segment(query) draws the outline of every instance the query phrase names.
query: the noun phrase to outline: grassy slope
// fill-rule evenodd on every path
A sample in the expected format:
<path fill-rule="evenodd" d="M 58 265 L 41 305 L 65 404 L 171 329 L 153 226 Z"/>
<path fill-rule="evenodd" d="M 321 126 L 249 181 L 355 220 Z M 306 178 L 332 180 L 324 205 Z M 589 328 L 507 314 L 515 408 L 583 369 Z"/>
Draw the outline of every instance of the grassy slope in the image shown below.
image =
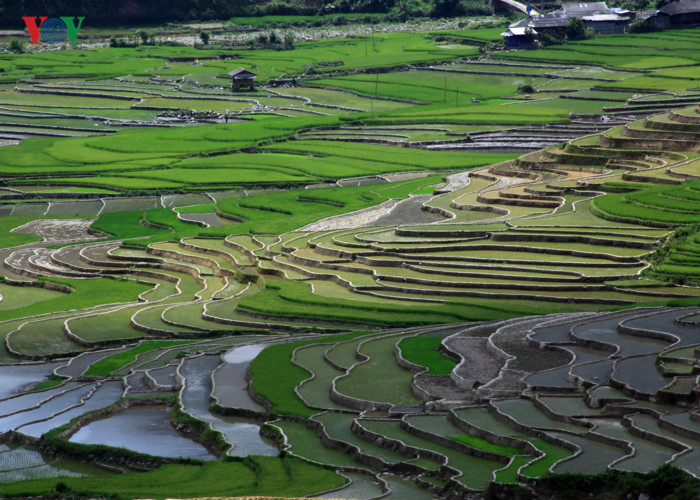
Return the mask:
<path fill-rule="evenodd" d="M 67 285 L 75 289 L 72 293 L 24 307 L 0 312 L 0 321 L 37 315 L 90 307 L 98 305 L 133 301 L 137 300 L 139 294 L 152 288 L 147 285 L 128 280 L 123 281 L 110 279 L 90 280 L 51 278 L 52 281 Z"/>
<path fill-rule="evenodd" d="M 449 374 L 456 365 L 455 362 L 443 356 L 438 349 L 442 341 L 442 337 L 419 337 L 407 338 L 401 341 L 399 345 L 404 358 L 409 361 L 430 368 L 425 374 L 434 375 L 438 375 Z"/>
<path fill-rule="evenodd" d="M 198 465 L 165 465 L 154 471 L 145 473 L 129 473 L 121 475 L 61 478 L 72 494 L 83 497 L 155 498 L 159 499 L 172 497 L 175 491 L 177 496 L 182 497 L 268 495 L 273 496 L 302 496 L 338 487 L 343 484 L 343 479 L 333 472 L 304 462 L 295 458 L 254 457 L 248 461 L 216 461 Z M 3 494 L 8 497 L 27 497 L 54 494 L 57 480 L 53 478 L 3 484 Z"/>
<path fill-rule="evenodd" d="M 192 343 L 196 341 L 145 341 L 133 348 L 125 352 L 113 355 L 103 359 L 96 363 L 90 366 L 85 375 L 90 376 L 107 376 L 111 373 L 134 361 L 139 354 L 163 347 L 175 346 Z"/>
<path fill-rule="evenodd" d="M 268 347 L 257 356 L 250 364 L 250 372 L 253 376 L 252 389 L 271 403 L 271 411 L 280 414 L 301 416 L 307 418 L 319 412 L 306 406 L 295 394 L 294 388 L 300 383 L 311 375 L 308 371 L 296 365 L 291 362 L 292 354 L 296 348 L 317 343 L 338 342 L 353 339 L 366 333 L 353 333 L 343 335 L 279 344 Z"/>

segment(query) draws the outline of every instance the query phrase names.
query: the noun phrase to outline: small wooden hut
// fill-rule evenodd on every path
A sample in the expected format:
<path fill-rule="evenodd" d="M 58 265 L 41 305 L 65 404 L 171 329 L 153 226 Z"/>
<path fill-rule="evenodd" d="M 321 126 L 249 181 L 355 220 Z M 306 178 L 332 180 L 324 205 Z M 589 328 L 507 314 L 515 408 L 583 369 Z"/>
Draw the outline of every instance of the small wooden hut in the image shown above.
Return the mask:
<path fill-rule="evenodd" d="M 238 90 L 243 87 L 247 87 L 252 91 L 254 87 L 254 81 L 257 75 L 243 68 L 238 68 L 228 73 L 228 74 L 232 79 L 232 90 Z"/>

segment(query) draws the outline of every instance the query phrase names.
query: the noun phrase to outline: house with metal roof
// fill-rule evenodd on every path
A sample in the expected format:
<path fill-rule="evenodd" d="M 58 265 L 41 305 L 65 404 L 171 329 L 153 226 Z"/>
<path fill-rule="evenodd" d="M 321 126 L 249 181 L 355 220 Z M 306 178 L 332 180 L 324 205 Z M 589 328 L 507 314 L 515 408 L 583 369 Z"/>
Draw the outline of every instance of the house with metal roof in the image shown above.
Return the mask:
<path fill-rule="evenodd" d="M 500 36 L 504 37 L 505 44 L 507 48 L 530 48 L 536 39 L 537 31 L 529 27 L 511 27 L 505 32 L 500 34 Z"/>
<path fill-rule="evenodd" d="M 595 14 L 597 15 L 585 16 L 581 19 L 587 28 L 591 28 L 596 33 L 609 34 L 614 33 L 623 34 L 632 19 L 616 14 Z"/>
<path fill-rule="evenodd" d="M 610 10 L 605 2 L 590 2 L 588 3 L 562 3 L 560 11 L 564 17 L 581 19 L 586 16 L 591 16 L 601 14 L 609 14 Z"/>
<path fill-rule="evenodd" d="M 254 81 L 257 77 L 257 75 L 243 68 L 238 68 L 228 73 L 228 74 L 232 79 L 232 90 L 238 90 L 242 87 L 248 87 L 251 91 L 254 87 Z"/>
<path fill-rule="evenodd" d="M 656 9 L 651 9 L 642 12 L 636 17 L 645 24 L 647 31 L 661 31 L 670 27 L 670 16 L 667 14 Z"/>
<path fill-rule="evenodd" d="M 639 14 L 638 19 L 644 23 L 649 31 L 660 31 L 665 29 L 689 27 L 700 25 L 700 0 L 679 0 L 668 4 L 658 9 L 653 9 L 645 11 Z"/>
<path fill-rule="evenodd" d="M 631 16 L 614 13 L 604 2 L 590 2 L 588 3 L 564 3 L 558 10 L 539 16 L 533 16 L 509 25 L 509 32 L 513 28 L 528 28 L 560 38 L 563 38 L 567 26 L 571 19 L 581 19 L 587 27 L 592 29 L 597 33 L 624 33 L 626 27 L 631 20 Z M 509 46 L 509 39 L 513 39 L 513 35 L 505 35 L 510 32 L 502 33 L 506 46 Z"/>
<path fill-rule="evenodd" d="M 663 6 L 659 10 L 660 12 L 668 16 L 669 23 L 669 27 L 674 28 L 696 26 L 700 25 L 700 0 L 679 0 Z"/>

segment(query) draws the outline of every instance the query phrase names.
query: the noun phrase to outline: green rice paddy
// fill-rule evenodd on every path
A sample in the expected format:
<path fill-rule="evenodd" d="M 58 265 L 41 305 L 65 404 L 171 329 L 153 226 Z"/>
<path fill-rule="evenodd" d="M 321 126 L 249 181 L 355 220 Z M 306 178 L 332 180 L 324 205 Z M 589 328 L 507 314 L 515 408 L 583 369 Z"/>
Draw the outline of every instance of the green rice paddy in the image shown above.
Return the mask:
<path fill-rule="evenodd" d="M 511 368 L 537 366 L 537 356 L 570 357 L 534 344 L 547 336 L 524 328 L 516 340 L 485 326 L 474 337 L 492 336 L 490 351 L 466 353 L 459 365 L 441 347 L 444 336 L 467 330 L 472 324 L 546 313 L 614 311 L 639 306 L 697 306 L 700 275 L 698 126 L 700 115 L 693 105 L 673 112 L 660 105 L 652 118 L 622 125 L 614 112 L 637 112 L 640 104 L 697 94 L 698 29 L 595 38 L 531 51 L 493 51 L 504 28 L 491 22 L 482 28 L 361 34 L 295 42 L 294 50 L 146 45 L 0 54 L 0 132 L 29 137 L 0 147 L 0 276 L 0 360 L 4 363 L 78 356 L 70 365 L 29 376 L 35 392 L 17 398 L 0 395 L 0 433 L 7 432 L 40 407 L 80 413 L 80 406 L 97 409 L 99 396 L 59 407 L 77 394 L 63 371 L 96 379 L 96 396 L 119 376 L 128 387 L 127 397 L 178 399 L 172 387 L 183 391 L 179 363 L 207 354 L 229 357 L 263 339 L 271 344 L 241 368 L 241 380 L 216 389 L 255 397 L 255 421 L 235 419 L 241 409 L 201 406 L 220 425 L 268 423 L 261 431 L 278 442 L 280 457 L 253 456 L 166 464 L 116 464 L 124 474 L 101 473 L 68 460 L 17 467 L 43 478 L 2 483 L 4 496 L 146 497 L 259 495 L 304 496 L 344 486 L 335 468 L 365 469 L 367 484 L 389 464 L 431 483 L 446 496 L 544 477 L 574 453 L 549 433 L 574 432 L 588 443 L 591 431 L 571 416 L 600 414 L 581 396 L 556 405 L 532 388 L 524 400 L 505 377 L 491 386 L 478 370 L 478 356 L 496 357 L 496 347 L 514 359 Z M 693 342 L 686 339 L 658 365 L 678 378 L 650 402 L 627 395 L 630 409 L 671 413 L 692 405 L 697 386 Z M 573 378 L 600 383 L 596 401 L 605 406 L 600 375 L 613 362 L 595 346 L 576 350 L 576 361 L 538 374 L 537 382 L 570 392 Z M 525 154 L 503 142 L 520 127 L 543 136 L 563 126 L 562 146 Z M 217 433 L 196 417 L 177 417 L 178 426 L 218 450 Z M 227 73 L 238 65 L 256 71 L 257 90 L 233 93 Z M 269 16 L 231 20 L 259 27 L 315 21 L 315 16 Z M 39 444 L 81 458 L 86 451 L 53 430 Z M 394 498 L 426 484 L 387 478 Z M 446 150 L 434 146 L 472 145 L 490 133 L 498 147 Z M 615 124 L 612 130 L 578 115 L 603 115 Z M 695 416 L 681 416 L 663 432 L 677 435 L 674 425 L 691 425 Z M 123 348 L 95 362 L 99 356 L 87 350 Z M 588 465 L 594 448 L 589 447 L 575 458 Z M 454 403 L 483 405 L 446 412 Z M 654 340 L 633 344 L 646 354 Z M 435 325 L 464 324 L 442 333 Z M 689 457 L 678 466 L 697 472 Z M 10 450 L 0 443 L 0 464 Z M 647 371 L 652 383 L 665 374 Z M 507 399 L 490 400 L 503 388 Z"/>

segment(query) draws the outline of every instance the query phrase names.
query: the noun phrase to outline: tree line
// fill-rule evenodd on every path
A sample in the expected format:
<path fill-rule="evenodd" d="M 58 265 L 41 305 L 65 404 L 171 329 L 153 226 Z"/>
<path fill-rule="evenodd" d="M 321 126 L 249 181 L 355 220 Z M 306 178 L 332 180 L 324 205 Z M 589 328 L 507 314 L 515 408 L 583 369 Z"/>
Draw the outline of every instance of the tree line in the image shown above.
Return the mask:
<path fill-rule="evenodd" d="M 252 0 L 123 0 L 118 2 L 110 1 L 70 0 L 0 0 L 0 27 L 7 29 L 24 29 L 23 16 L 85 16 L 85 26 L 113 26 L 155 24 L 200 20 L 219 20 L 237 17 L 271 15 L 319 15 L 357 12 L 368 13 L 385 13 L 395 16 L 428 16 L 439 17 L 461 15 L 474 12 L 474 6 L 485 4 L 484 0 L 271 0 L 260 2 Z"/>

